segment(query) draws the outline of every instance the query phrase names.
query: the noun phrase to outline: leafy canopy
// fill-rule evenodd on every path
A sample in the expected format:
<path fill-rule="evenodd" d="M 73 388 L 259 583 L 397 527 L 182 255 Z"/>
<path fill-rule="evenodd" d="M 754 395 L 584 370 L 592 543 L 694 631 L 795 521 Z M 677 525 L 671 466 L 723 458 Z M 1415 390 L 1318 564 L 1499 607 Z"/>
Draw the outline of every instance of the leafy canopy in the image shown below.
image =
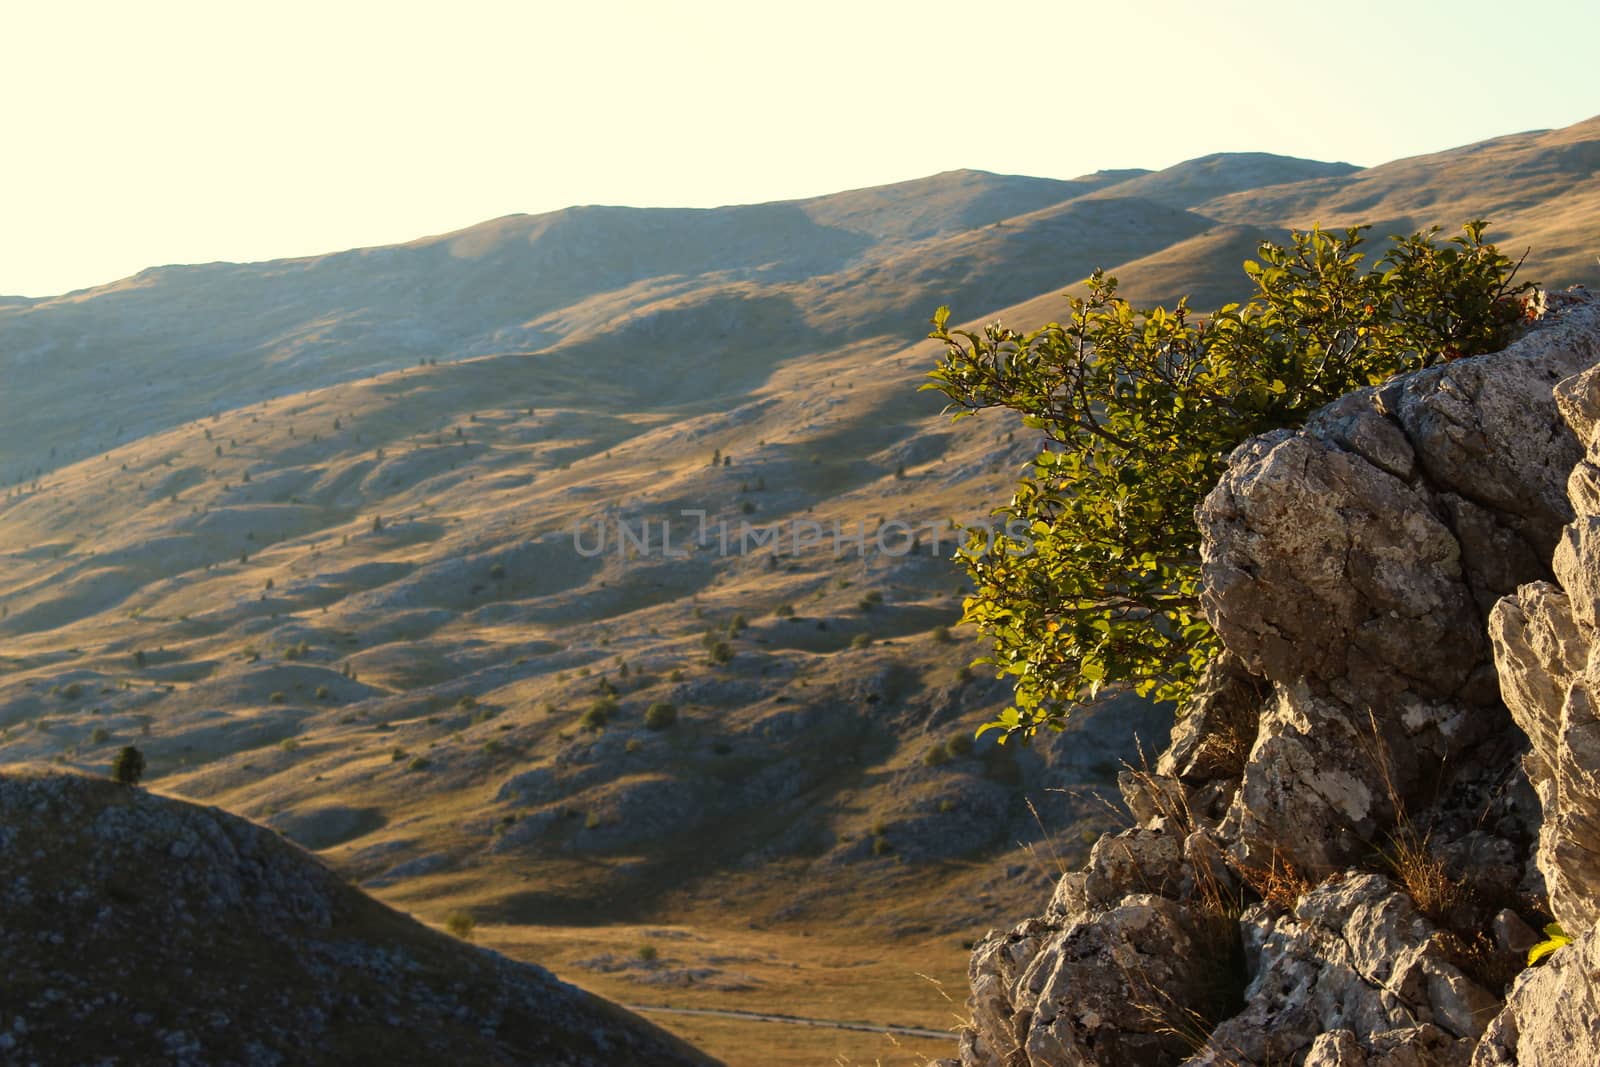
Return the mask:
<path fill-rule="evenodd" d="M 987 726 L 1027 739 L 1042 726 L 1060 729 L 1071 709 L 1115 681 L 1162 700 L 1182 700 L 1218 645 L 1199 605 L 1200 563 L 1195 508 L 1223 473 L 1230 450 L 1250 436 L 1301 423 L 1316 409 L 1350 391 L 1438 361 L 1501 348 L 1519 311 L 1516 264 L 1482 239 L 1486 223 L 1472 220 L 1457 237 L 1437 242 L 1438 228 L 1399 238 L 1371 269 L 1363 270 L 1363 230 L 1292 232 L 1289 244 L 1264 243 L 1244 268 L 1256 291 L 1250 299 L 1200 318 L 1181 300 L 1174 309 L 1138 310 L 1117 295 L 1117 279 L 1098 271 L 1087 281 L 1088 297 L 1071 299 L 1071 318 L 1023 335 L 996 323 L 979 333 L 948 329 L 949 308 L 936 311 L 931 336 L 947 346 L 925 389 L 943 391 L 958 419 L 995 406 L 1015 411 L 1046 440 L 992 529 L 971 529 L 959 556 L 976 585 L 962 616 L 993 641 L 993 655 L 980 660 L 1015 682 L 1015 703 Z"/>

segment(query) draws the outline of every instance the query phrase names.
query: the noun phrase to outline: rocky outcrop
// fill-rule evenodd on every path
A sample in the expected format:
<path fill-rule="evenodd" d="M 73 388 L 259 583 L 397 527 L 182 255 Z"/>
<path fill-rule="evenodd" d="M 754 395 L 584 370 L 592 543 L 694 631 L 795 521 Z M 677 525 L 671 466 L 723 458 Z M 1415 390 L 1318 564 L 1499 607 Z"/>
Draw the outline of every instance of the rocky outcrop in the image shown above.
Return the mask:
<path fill-rule="evenodd" d="M 0 1062 L 21 1064 L 158 1063 L 184 1066 L 386 1063 L 690 1067 L 715 1062 L 646 1022 L 557 979 L 539 967 L 517 963 L 430 930 L 349 887 L 322 864 L 268 830 L 232 816 L 101 780 L 61 774 L 33 775 L 0 775 Z"/>
<path fill-rule="evenodd" d="M 1152 770 L 1123 774 L 1123 794 L 1136 825 L 1099 841 L 1085 870 L 1064 876 L 1043 916 L 980 942 L 971 961 L 974 1020 L 961 1045 L 962 1067 L 1295 1063 L 1331 1067 L 1540 1063 L 1561 1009 L 1550 1004 L 1558 983 L 1580 981 L 1578 945 L 1510 985 L 1539 921 L 1546 882 L 1554 915 L 1580 932 L 1593 925 L 1600 899 L 1600 731 L 1588 670 L 1600 616 L 1600 500 L 1600 302 L 1582 293 L 1550 295 L 1551 313 L 1502 353 L 1443 365 L 1340 399 L 1303 427 L 1246 441 L 1201 509 L 1204 608 L 1224 645 Z"/>
<path fill-rule="evenodd" d="M 1523 764 L 1543 807 L 1537 863 L 1548 888 L 1552 912 L 1567 930 L 1591 929 L 1600 917 L 1600 661 L 1594 654 L 1600 647 L 1600 371 L 1599 367 L 1562 383 L 1555 393 L 1564 413 L 1585 446 L 1585 456 L 1572 469 L 1569 484 L 1575 515 L 1555 549 L 1553 569 L 1559 586 L 1542 582 L 1525 586 L 1499 604 L 1489 622 L 1507 707 L 1532 744 Z"/>
<path fill-rule="evenodd" d="M 1582 449 L 1562 421 L 1550 392 L 1554 384 L 1600 360 L 1600 308 L 1585 300 L 1500 354 L 1446 364 L 1344 398 L 1318 414 L 1301 431 L 1280 431 L 1248 442 L 1233 455 L 1227 475 L 1199 508 L 1206 616 L 1246 669 L 1275 686 L 1228 822 L 1228 835 L 1248 863 L 1281 853 L 1307 873 L 1327 873 L 1356 857 L 1399 813 L 1434 788 L 1437 767 L 1452 764 L 1505 726 L 1484 620 L 1495 602 L 1525 582 L 1547 577 L 1560 528 L 1571 515 L 1564 484 Z"/>
<path fill-rule="evenodd" d="M 1244 994 L 1246 1008 L 1211 1031 L 1206 1049 L 1189 1062 L 1197 1064 L 1281 1062 L 1312 1046 L 1323 1035 L 1342 1030 L 1351 1036 L 1337 1041 L 1344 1059 L 1333 1063 L 1394 1063 L 1397 1049 L 1427 1050 L 1430 1064 L 1465 1064 L 1478 1035 L 1499 1009 L 1498 999 L 1467 976 L 1450 956 L 1446 940 L 1404 893 L 1380 875 L 1362 874 L 1328 880 L 1300 898 L 1291 913 L 1278 915 L 1268 905 L 1253 905 L 1241 919 L 1248 970 L 1254 977 Z M 1382 1051 L 1373 1048 L 1372 1036 L 1387 1034 Z"/>

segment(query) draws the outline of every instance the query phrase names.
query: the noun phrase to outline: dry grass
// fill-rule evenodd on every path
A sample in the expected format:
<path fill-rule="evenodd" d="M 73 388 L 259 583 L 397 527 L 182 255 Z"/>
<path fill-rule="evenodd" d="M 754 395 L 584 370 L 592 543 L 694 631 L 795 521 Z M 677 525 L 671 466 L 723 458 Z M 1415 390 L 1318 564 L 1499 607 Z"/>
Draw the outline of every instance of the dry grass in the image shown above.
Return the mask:
<path fill-rule="evenodd" d="M 1439 926 L 1451 926 L 1459 921 L 1462 910 L 1469 906 L 1473 895 L 1470 886 L 1450 874 L 1444 861 L 1430 846 L 1430 834 L 1420 834 L 1407 820 L 1402 820 L 1390 836 L 1390 847 L 1381 853 L 1392 873 L 1421 912 Z"/>
<path fill-rule="evenodd" d="M 1252 866 L 1241 864 L 1236 867 L 1244 882 L 1269 906 L 1284 912 L 1292 912 L 1298 902 L 1312 888 L 1313 882 L 1287 857 L 1274 848 L 1267 867 Z"/>
<path fill-rule="evenodd" d="M 935 1039 L 759 1021 L 645 1012 L 651 1021 L 701 1047 L 733 1067 L 846 1065 L 850 1067 L 921 1067 L 927 1060 L 954 1055 L 956 1029 L 967 1020 L 950 989 L 965 997 L 964 953 L 955 952 L 948 937 L 908 941 L 862 936 L 860 931 L 767 930 L 709 923 L 691 926 L 619 925 L 587 928 L 479 925 L 476 940 L 507 955 L 546 966 L 563 979 L 620 1004 L 741 1011 L 952 1032 L 949 1038 Z M 649 985 L 628 977 L 628 972 L 606 973 L 581 967 L 578 962 L 606 954 L 637 957 L 640 944 L 654 945 L 659 955 L 651 966 L 666 968 L 709 968 L 750 980 L 748 989 L 727 992 L 702 985 Z"/>
<path fill-rule="evenodd" d="M 923 1067 L 933 1060 L 953 1056 L 955 1049 L 954 1034 L 949 1041 L 940 1041 L 790 1025 L 748 1022 L 721 1018 L 651 1015 L 646 1018 L 733 1067 Z"/>

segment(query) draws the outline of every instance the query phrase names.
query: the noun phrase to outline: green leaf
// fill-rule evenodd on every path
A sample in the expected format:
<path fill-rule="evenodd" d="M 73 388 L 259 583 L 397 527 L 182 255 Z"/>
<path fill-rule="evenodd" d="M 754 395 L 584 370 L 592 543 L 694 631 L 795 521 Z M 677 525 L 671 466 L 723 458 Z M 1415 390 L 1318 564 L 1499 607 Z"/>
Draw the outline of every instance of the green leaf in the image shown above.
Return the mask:
<path fill-rule="evenodd" d="M 1548 939 L 1533 946 L 1528 953 L 1527 962 L 1530 967 L 1559 949 L 1571 943 L 1572 938 L 1566 935 L 1559 923 L 1553 922 L 1543 927 Z"/>

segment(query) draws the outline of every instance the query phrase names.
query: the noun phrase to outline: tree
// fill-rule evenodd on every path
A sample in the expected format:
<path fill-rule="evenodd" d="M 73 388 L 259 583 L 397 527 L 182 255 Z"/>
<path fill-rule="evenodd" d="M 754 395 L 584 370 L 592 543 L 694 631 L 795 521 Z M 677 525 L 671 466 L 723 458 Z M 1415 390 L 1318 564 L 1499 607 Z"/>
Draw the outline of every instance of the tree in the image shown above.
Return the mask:
<path fill-rule="evenodd" d="M 937 310 L 931 336 L 946 346 L 926 388 L 944 392 L 957 419 L 993 407 L 1009 408 L 1048 440 L 1008 504 L 994 511 L 998 529 L 971 529 L 960 555 L 976 589 L 965 601 L 963 618 L 992 640 L 993 654 L 980 660 L 1015 682 L 1015 703 L 987 726 L 1026 740 L 1040 727 L 1060 729 L 1071 710 L 1113 681 L 1167 701 L 1186 697 L 1218 643 L 1199 607 L 1199 536 L 1193 510 L 1225 470 L 1228 453 L 1245 438 L 1279 427 L 1299 425 L 1316 409 L 1352 390 L 1434 362 L 1496 350 L 1520 313 L 1514 263 L 1481 238 L 1486 224 L 1475 220 L 1459 236 L 1437 244 L 1438 228 L 1399 239 L 1371 270 L 1362 271 L 1362 230 L 1293 232 L 1287 246 L 1266 242 L 1244 269 L 1256 289 L 1250 300 L 1198 318 L 1182 300 L 1172 309 L 1138 310 L 1117 295 L 1117 280 L 1098 271 L 1087 281 L 1088 297 L 1071 299 L 1069 319 L 1023 335 L 995 323 L 979 333 L 948 329 L 949 308 Z"/>
<path fill-rule="evenodd" d="M 136 746 L 124 746 L 114 758 L 111 768 L 111 776 L 117 783 L 130 786 L 137 785 L 142 778 L 146 765 L 142 752 Z"/>

